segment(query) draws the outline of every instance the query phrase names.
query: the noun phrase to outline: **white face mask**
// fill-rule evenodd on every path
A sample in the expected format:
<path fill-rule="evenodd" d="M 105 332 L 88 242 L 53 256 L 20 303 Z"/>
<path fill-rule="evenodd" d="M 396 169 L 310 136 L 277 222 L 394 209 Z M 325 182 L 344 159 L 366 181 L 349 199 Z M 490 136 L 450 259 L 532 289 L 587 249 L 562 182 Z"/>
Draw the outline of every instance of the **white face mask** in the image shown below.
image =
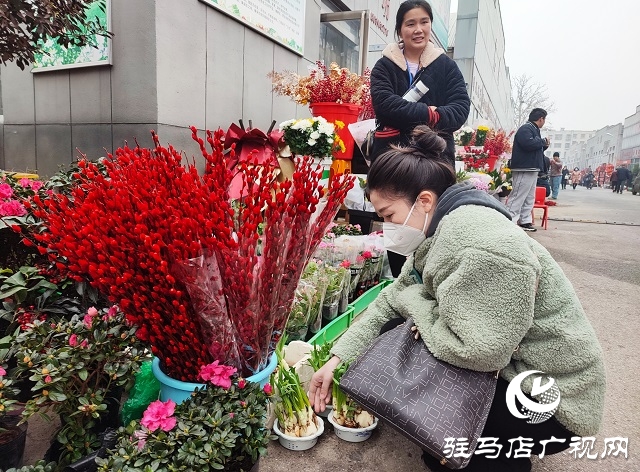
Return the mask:
<path fill-rule="evenodd" d="M 406 224 L 410 217 L 416 203 L 413 204 L 407 217 L 402 225 L 389 222 L 383 222 L 383 236 L 385 248 L 390 251 L 407 257 L 414 253 L 420 245 L 426 238 L 425 230 L 427 226 L 428 214 L 425 215 L 425 220 L 422 231 Z"/>

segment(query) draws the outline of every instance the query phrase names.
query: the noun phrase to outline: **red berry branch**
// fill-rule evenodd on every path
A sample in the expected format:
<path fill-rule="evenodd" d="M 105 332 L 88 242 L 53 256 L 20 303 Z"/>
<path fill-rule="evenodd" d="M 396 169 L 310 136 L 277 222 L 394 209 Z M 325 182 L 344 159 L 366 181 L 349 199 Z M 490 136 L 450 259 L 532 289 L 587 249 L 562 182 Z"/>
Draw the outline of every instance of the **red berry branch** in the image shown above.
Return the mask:
<path fill-rule="evenodd" d="M 297 283 L 304 267 L 353 183 L 349 175 L 334 179 L 325 199 L 319 184 L 322 171 L 307 158 L 297 160 L 293 180 L 277 183 L 276 169 L 258 165 L 250 160 L 233 171 L 242 173 L 248 196 L 232 203 L 229 199 L 228 189 L 233 176 L 226 162 L 234 158 L 234 151 L 224 156 L 221 130 L 206 135 L 206 143 L 192 127 L 192 136 L 198 143 L 206 163 L 204 172 L 201 176 L 193 163 L 183 165 L 180 151 L 160 146 L 157 136 L 153 133 L 155 149 L 121 147 L 105 161 L 108 177 L 103 176 L 92 162 L 80 161 L 79 184 L 73 189 L 71 197 L 55 195 L 45 200 L 34 199 L 34 214 L 43 220 L 46 230 L 36 236 L 42 252 L 47 252 L 59 269 L 78 280 L 86 280 L 120 306 L 130 322 L 138 326 L 138 337 L 151 343 L 154 354 L 160 358 L 167 374 L 180 380 L 196 381 L 200 367 L 216 360 L 238 368 L 243 375 L 250 375 L 263 367 L 285 327 Z M 314 214 L 320 200 L 324 207 L 318 216 Z"/>

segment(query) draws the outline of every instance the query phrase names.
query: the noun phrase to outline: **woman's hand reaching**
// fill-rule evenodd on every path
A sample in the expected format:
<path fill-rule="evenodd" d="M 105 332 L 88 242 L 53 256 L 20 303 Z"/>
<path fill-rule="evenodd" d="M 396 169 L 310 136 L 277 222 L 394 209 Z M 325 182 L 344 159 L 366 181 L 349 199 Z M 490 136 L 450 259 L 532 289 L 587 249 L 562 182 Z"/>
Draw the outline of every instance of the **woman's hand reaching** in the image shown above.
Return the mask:
<path fill-rule="evenodd" d="M 337 356 L 333 356 L 330 360 L 313 375 L 310 382 L 309 399 L 316 413 L 324 411 L 327 405 L 331 400 L 331 389 L 333 381 L 333 374 L 335 369 L 341 361 Z"/>

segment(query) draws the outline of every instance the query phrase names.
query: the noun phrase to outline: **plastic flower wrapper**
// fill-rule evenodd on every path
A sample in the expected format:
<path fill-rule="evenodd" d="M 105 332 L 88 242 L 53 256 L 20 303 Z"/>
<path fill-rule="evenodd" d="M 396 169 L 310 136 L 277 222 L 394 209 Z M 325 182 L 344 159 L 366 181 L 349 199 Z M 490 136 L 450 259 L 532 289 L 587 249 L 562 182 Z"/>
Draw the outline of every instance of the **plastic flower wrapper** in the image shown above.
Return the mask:
<path fill-rule="evenodd" d="M 316 333 L 321 329 L 322 321 L 322 308 L 326 291 L 329 281 L 323 271 L 321 271 L 318 261 L 311 260 L 307 265 L 301 279 L 313 285 L 314 291 L 311 303 L 309 315 L 309 329 L 312 333 Z"/>
<path fill-rule="evenodd" d="M 149 342 L 165 373 L 178 380 L 196 382 L 199 368 L 216 360 L 236 368 L 245 377 L 259 371 L 267 362 L 280 335 L 284 332 L 298 282 L 305 265 L 333 219 L 354 179 L 347 175 L 332 179 L 326 192 L 320 182 L 323 169 L 312 164 L 312 158 L 297 158 L 292 178 L 279 182 L 275 177 L 279 168 L 260 165 L 251 155 L 232 169 L 225 164 L 234 157 L 235 149 L 225 152 L 222 131 L 208 132 L 203 140 L 192 127 L 192 137 L 198 143 L 205 163 L 203 174 L 193 162 L 183 162 L 184 153 L 172 147 L 162 147 L 157 135 L 153 134 L 154 149 L 121 147 L 105 159 L 106 177 L 92 162 L 80 160 L 76 187 L 68 195 L 54 195 L 44 203 L 34 196 L 35 215 L 43 221 L 43 231 L 34 236 L 42 251 L 76 280 L 88 280 L 97 290 L 118 303 L 130 323 L 138 326 L 138 338 Z M 200 267 L 204 274 L 192 276 L 192 280 L 209 280 L 194 291 L 193 299 L 175 267 L 185 261 L 190 270 Z M 243 186 L 242 200 L 231 200 L 229 191 L 232 181 L 238 182 L 238 173 Z M 204 320 L 196 309 L 196 305 L 207 309 Z M 259 238 L 263 241 L 260 255 L 258 249 Z"/>
<path fill-rule="evenodd" d="M 309 318 L 310 311 L 316 289 L 314 285 L 304 280 L 300 280 L 295 292 L 294 299 L 286 327 L 287 336 L 289 340 L 304 340 L 308 332 Z"/>
<path fill-rule="evenodd" d="M 346 282 L 351 279 L 349 277 L 350 271 L 345 266 L 340 266 L 335 267 L 327 264 L 323 264 L 322 269 L 328 282 L 323 303 L 323 317 L 327 320 L 332 320 L 339 314 L 340 308 L 340 303 Z"/>

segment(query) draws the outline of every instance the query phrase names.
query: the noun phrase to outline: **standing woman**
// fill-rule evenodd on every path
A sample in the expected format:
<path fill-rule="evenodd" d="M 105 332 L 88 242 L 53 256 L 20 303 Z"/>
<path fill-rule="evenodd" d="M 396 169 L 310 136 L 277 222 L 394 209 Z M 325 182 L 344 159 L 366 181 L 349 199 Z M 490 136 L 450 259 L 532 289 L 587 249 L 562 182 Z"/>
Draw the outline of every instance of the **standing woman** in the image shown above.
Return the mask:
<path fill-rule="evenodd" d="M 470 108 L 470 101 L 462 74 L 455 62 L 446 55 L 443 49 L 436 47 L 430 40 L 432 29 L 433 13 L 430 4 L 423 0 L 407 0 L 400 4 L 396 15 L 395 32 L 399 42 L 387 45 L 383 52 L 383 57 L 376 62 L 371 74 L 371 97 L 377 121 L 377 128 L 371 154 L 372 162 L 392 144 L 408 145 L 412 130 L 418 125 L 427 125 L 445 139 L 446 147 L 443 155 L 454 168 L 455 152 L 453 133 L 466 122 Z M 402 99 L 411 85 L 421 81 L 429 89 L 417 103 Z M 406 257 L 395 253 L 388 253 L 392 274 L 397 277 Z"/>
<path fill-rule="evenodd" d="M 580 182 L 582 177 L 582 174 L 578 167 L 575 167 L 573 171 L 571 173 L 571 181 L 573 189 L 575 190 L 577 186 Z"/>

